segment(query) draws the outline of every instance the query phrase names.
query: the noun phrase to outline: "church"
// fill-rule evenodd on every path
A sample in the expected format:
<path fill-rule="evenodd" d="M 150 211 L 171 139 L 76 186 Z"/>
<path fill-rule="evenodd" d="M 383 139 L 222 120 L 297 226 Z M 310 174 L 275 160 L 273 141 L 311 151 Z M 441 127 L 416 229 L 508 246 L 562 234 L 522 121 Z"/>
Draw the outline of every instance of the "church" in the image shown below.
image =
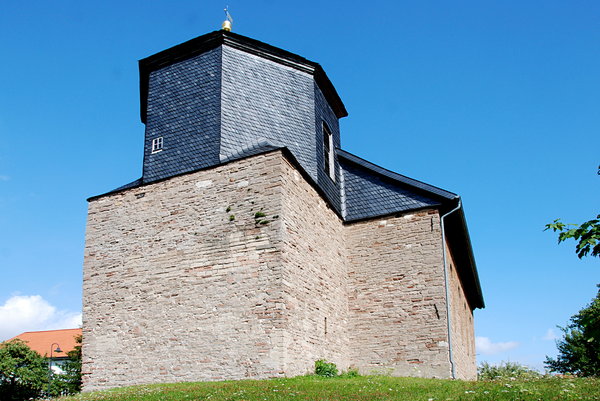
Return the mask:
<path fill-rule="evenodd" d="M 317 359 L 333 362 L 342 370 L 357 368 L 361 374 L 476 379 L 473 310 L 485 307 L 461 200 L 459 195 L 385 169 L 342 149 L 339 122 L 348 112 L 321 65 L 298 55 L 226 30 L 214 31 L 140 60 L 140 114 L 145 130 L 142 178 L 89 200 L 84 262 L 83 305 L 83 378 L 85 391 L 145 383 L 250 379 L 297 376 L 312 372 Z"/>

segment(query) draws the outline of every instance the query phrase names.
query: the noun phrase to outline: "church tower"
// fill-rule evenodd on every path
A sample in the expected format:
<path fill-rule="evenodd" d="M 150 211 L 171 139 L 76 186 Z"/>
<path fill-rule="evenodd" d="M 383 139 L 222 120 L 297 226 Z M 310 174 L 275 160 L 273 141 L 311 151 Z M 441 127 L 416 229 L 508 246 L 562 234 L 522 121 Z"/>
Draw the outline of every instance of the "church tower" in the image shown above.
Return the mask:
<path fill-rule="evenodd" d="M 223 30 L 209 33 L 139 61 L 141 118 L 145 125 L 143 173 L 140 179 L 89 200 L 84 269 L 83 373 L 85 390 L 158 382 L 281 377 L 309 373 L 318 358 L 335 362 L 341 370 L 356 367 L 363 373 L 386 373 L 396 375 L 472 379 L 476 377 L 473 323 L 473 310 L 484 305 L 461 201 L 458 195 L 387 170 L 341 149 L 339 119 L 348 114 L 333 85 L 319 64 L 264 43 Z"/>
<path fill-rule="evenodd" d="M 146 126 L 143 174 L 142 181 L 148 183 L 175 175 L 213 166 L 267 149 L 286 147 L 315 182 L 325 190 L 326 195 L 338 213 L 340 204 L 339 171 L 333 149 L 340 147 L 339 119 L 347 115 L 345 107 L 321 66 L 296 55 L 252 39 L 223 30 L 208 34 L 171 48 L 140 61 L 141 91 L 141 117 Z M 329 148 L 330 160 L 324 160 L 324 146 Z"/>

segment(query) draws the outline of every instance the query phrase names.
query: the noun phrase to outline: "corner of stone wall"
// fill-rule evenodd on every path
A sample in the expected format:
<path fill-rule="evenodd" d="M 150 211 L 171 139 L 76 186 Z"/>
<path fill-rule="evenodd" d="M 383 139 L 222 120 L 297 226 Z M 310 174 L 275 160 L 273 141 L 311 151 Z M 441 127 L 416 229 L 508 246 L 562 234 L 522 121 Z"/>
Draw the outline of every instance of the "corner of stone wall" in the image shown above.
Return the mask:
<path fill-rule="evenodd" d="M 286 158 L 282 175 L 283 183 L 283 237 L 284 281 L 286 308 L 289 317 L 285 340 L 287 355 L 285 362 L 286 373 L 291 376 L 312 373 L 314 369 L 314 362 L 319 359 L 325 359 L 336 364 L 340 370 L 345 370 L 349 367 L 348 354 L 348 326 L 347 269 L 342 221 L 315 189 L 307 182 L 299 171 Z"/>

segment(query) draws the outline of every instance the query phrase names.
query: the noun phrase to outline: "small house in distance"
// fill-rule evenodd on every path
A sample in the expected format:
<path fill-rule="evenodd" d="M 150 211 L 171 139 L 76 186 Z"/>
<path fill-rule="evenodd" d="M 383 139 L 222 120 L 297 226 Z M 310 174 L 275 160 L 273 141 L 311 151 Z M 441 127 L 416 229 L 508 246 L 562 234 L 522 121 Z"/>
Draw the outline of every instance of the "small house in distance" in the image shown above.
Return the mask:
<path fill-rule="evenodd" d="M 77 345 L 77 338 L 82 335 L 82 328 L 77 328 L 73 329 L 67 329 L 25 332 L 6 341 L 20 340 L 24 342 L 28 347 L 42 356 L 51 358 L 51 366 L 60 368 L 69 358 L 68 353 L 74 350 Z"/>
<path fill-rule="evenodd" d="M 485 307 L 461 201 L 454 193 L 384 169 L 342 149 L 338 120 L 348 115 L 343 103 L 321 66 L 295 54 L 231 32 L 215 31 L 140 60 L 141 119 L 146 126 L 142 178 L 108 193 L 90 198 L 84 259 L 83 360 L 84 391 L 142 383 L 284 377 L 310 373 L 317 358 L 334 362 L 342 371 L 354 366 L 364 373 L 382 373 L 403 376 L 476 379 L 473 309 Z"/>

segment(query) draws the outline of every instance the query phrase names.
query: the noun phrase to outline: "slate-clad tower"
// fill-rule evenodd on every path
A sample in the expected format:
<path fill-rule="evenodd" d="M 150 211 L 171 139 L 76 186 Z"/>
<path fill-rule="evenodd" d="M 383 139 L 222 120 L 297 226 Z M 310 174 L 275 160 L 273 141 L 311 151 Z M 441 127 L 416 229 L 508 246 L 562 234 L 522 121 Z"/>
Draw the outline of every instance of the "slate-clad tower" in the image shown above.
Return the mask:
<path fill-rule="evenodd" d="M 83 369 L 85 390 L 152 382 L 257 378 L 298 375 L 310 371 L 316 359 L 325 358 L 345 369 L 354 365 L 364 373 L 383 372 L 406 376 L 475 378 L 473 310 L 484 305 L 460 199 L 457 195 L 384 169 L 340 149 L 339 119 L 348 113 L 321 66 L 302 57 L 237 34 L 217 30 L 140 61 L 141 118 L 146 127 L 142 178 L 108 193 L 90 198 L 84 268 L 84 326 Z"/>
<path fill-rule="evenodd" d="M 140 61 L 142 118 L 146 125 L 146 132 L 143 182 L 150 182 L 177 174 L 212 166 L 250 154 L 256 153 L 258 149 L 287 147 L 310 177 L 323 188 L 333 205 L 339 206 L 339 175 L 332 181 L 323 170 L 322 123 L 326 124 L 332 136 L 333 147 L 340 148 L 339 119 L 348 115 L 335 89 L 320 66 L 296 55 L 239 35 L 220 31 L 200 37 Z M 152 153 L 152 140 L 161 137 L 164 141 L 164 152 Z M 335 165 L 332 171 L 339 172 Z"/>

